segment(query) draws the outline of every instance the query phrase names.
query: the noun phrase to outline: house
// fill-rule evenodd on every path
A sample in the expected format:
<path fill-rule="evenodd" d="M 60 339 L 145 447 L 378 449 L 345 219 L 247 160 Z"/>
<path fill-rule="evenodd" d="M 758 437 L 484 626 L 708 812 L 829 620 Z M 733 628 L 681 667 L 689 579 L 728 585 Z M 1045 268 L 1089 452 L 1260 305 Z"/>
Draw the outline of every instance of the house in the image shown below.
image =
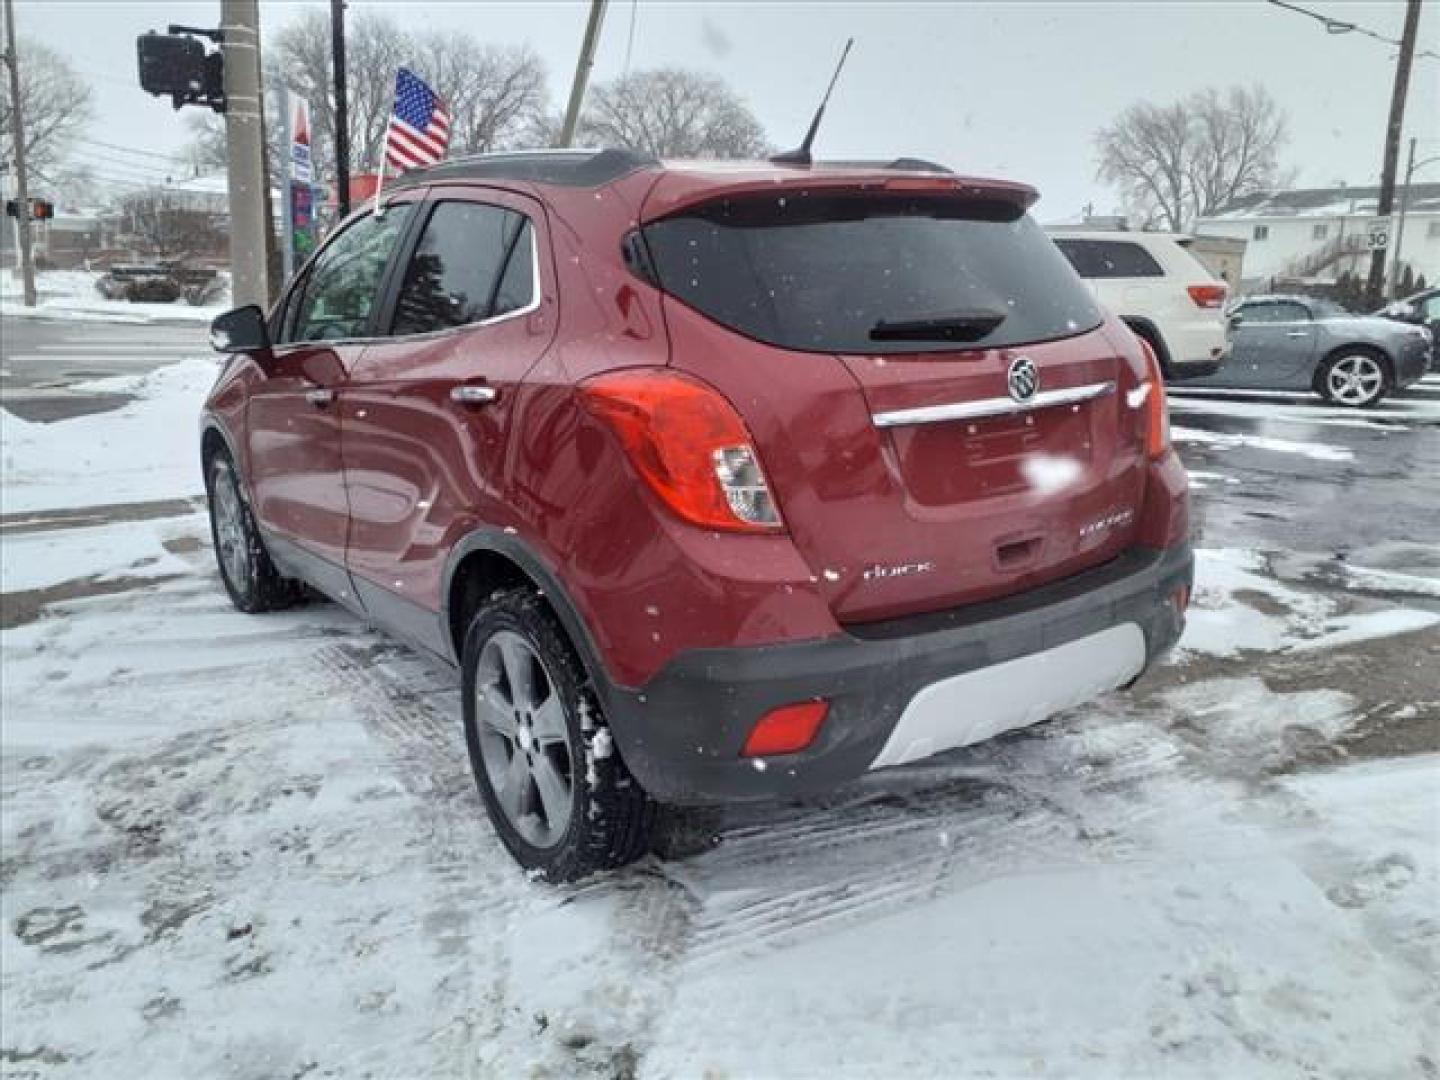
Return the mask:
<path fill-rule="evenodd" d="M 101 210 L 92 208 L 68 208 L 60 207 L 51 219 L 33 221 L 31 226 L 33 251 L 37 266 L 42 269 L 82 269 L 89 260 L 100 255 L 111 241 L 115 230 L 113 218 Z M 13 222 L 7 221 L 0 231 L 0 266 L 11 267 L 17 265 L 16 249 L 16 232 Z"/>
<path fill-rule="evenodd" d="M 1306 281 L 1333 281 L 1347 273 L 1364 277 L 1371 261 L 1368 234 L 1378 200 L 1378 187 L 1333 187 L 1260 192 L 1242 197 L 1196 222 L 1194 231 L 1212 236 L 1225 236 L 1246 241 L 1241 282 L 1247 287 L 1265 289 L 1277 280 Z M 1432 283 L 1440 279 L 1440 183 L 1410 184 L 1401 247 L 1401 260 Z M 1398 188 L 1387 262 L 1393 255 L 1403 188 Z"/>

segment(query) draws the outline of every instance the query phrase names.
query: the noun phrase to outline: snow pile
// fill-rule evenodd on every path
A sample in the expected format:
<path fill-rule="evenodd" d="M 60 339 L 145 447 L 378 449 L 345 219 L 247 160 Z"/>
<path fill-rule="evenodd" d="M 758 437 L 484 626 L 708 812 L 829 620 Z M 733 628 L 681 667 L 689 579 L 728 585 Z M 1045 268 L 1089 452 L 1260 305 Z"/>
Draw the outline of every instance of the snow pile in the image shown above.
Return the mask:
<path fill-rule="evenodd" d="M 191 572 L 191 566 L 173 552 L 172 547 L 191 548 L 207 535 L 208 518 L 198 513 L 192 516 L 148 521 L 123 522 L 88 528 L 61 529 L 10 533 L 0 545 L 0 590 L 5 593 L 46 588 L 68 580 L 95 576 L 99 581 L 120 577 L 158 577 Z"/>
<path fill-rule="evenodd" d="M 1249 447 L 1279 453 L 1298 455 L 1322 462 L 1346 462 L 1354 460 L 1354 452 L 1348 448 L 1327 444 L 1297 441 L 1259 435 L 1213 432 L 1208 430 L 1174 426 L 1171 433 L 1173 441 L 1207 444 L 1222 448 Z"/>
<path fill-rule="evenodd" d="M 1201 549 L 1196 552 L 1195 585 L 1179 650 L 1213 656 L 1234 656 L 1247 651 L 1277 651 L 1303 636 L 1320 633 L 1331 605 L 1317 593 L 1305 592 L 1276 581 L 1269 573 L 1265 555 L 1248 549 Z"/>
<path fill-rule="evenodd" d="M 112 378 L 82 384 L 76 389 L 140 395 L 119 410 L 49 424 L 31 423 L 7 413 L 0 427 L 0 473 L 5 513 L 195 496 L 204 491 L 199 462 L 198 420 L 205 396 L 217 377 L 216 360 L 196 358 L 143 375 Z"/>
<path fill-rule="evenodd" d="M 1182 663 L 1194 654 L 1232 658 L 1250 652 L 1282 652 L 1324 649 L 1425 629 L 1440 623 L 1440 616 L 1432 611 L 1393 607 L 1367 612 L 1341 612 L 1336 599 L 1275 580 L 1266 554 L 1249 549 L 1199 549 L 1196 553 L 1195 589 L 1187 616 L 1187 625 L 1173 661 Z M 1410 579 L 1440 590 L 1440 580 L 1405 575 Z M 1412 586 L 1411 591 L 1424 596 L 1428 590 Z"/>

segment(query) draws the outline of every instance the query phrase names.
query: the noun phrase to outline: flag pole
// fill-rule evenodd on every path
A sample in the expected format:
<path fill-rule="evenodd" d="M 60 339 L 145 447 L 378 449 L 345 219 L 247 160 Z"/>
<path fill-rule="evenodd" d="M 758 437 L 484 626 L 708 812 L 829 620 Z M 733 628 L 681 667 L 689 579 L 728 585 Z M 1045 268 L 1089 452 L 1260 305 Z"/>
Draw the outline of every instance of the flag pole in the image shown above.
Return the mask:
<path fill-rule="evenodd" d="M 376 184 L 373 208 L 373 215 L 378 218 L 382 215 L 381 198 L 386 168 L 386 154 L 382 145 L 380 156 L 379 171 Z"/>

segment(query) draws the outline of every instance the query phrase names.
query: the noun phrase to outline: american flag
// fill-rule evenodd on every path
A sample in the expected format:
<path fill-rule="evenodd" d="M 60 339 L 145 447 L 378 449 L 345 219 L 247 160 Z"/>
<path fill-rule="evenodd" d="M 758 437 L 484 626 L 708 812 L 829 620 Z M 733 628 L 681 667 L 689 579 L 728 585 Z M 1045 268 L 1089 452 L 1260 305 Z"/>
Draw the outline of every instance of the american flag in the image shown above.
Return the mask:
<path fill-rule="evenodd" d="M 449 141 L 450 115 L 444 103 L 425 82 L 408 69 L 400 68 L 397 73 L 395 105 L 386 133 L 386 164 L 398 171 L 433 165 L 444 157 Z"/>

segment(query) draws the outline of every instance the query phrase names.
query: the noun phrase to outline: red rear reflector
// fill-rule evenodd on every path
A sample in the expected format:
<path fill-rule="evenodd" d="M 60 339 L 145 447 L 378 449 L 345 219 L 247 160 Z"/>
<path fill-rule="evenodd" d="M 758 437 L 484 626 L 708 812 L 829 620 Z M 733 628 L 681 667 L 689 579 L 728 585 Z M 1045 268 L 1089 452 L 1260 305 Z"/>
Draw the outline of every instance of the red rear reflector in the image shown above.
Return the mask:
<path fill-rule="evenodd" d="M 750 733 L 741 752 L 743 757 L 759 757 L 797 752 L 810 746 L 828 712 L 828 702 L 820 700 L 782 706 L 768 712 L 756 724 Z"/>
<path fill-rule="evenodd" d="M 1228 293 L 1228 285 L 1218 284 L 1210 284 L 1192 285 L 1187 287 L 1187 291 L 1196 305 L 1202 308 L 1211 309 L 1217 309 L 1222 307 Z"/>

